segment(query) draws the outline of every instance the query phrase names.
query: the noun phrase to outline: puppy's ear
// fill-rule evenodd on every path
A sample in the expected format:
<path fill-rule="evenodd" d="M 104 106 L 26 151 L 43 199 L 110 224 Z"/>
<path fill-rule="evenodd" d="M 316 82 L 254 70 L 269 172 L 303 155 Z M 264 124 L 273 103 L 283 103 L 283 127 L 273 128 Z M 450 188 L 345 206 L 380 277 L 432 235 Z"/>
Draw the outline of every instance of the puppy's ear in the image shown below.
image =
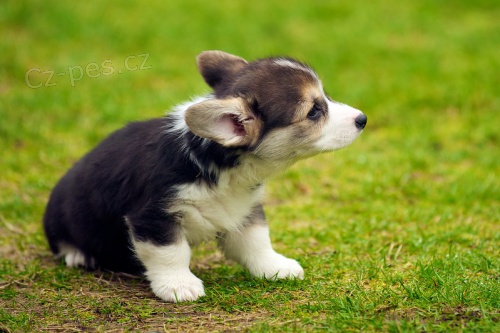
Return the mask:
<path fill-rule="evenodd" d="M 211 99 L 193 105 L 188 108 L 185 113 L 185 120 L 187 125 L 192 132 L 198 136 L 212 140 L 226 147 L 237 147 L 252 146 L 258 141 L 263 125 L 262 121 L 254 115 L 247 101 L 241 98 L 230 98 L 228 99 Z"/>
<path fill-rule="evenodd" d="M 220 51 L 205 51 L 197 56 L 197 66 L 206 83 L 214 89 L 216 89 L 218 85 L 226 79 L 229 79 L 242 69 L 248 62 L 242 58 Z"/>

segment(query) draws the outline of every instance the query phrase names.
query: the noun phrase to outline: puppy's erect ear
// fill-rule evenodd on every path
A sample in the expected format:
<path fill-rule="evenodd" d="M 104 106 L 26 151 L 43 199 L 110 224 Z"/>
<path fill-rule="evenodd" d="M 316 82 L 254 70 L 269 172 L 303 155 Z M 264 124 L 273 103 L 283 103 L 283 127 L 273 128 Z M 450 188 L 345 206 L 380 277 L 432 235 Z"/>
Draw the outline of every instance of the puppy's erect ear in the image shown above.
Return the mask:
<path fill-rule="evenodd" d="M 226 79 L 230 79 L 232 77 L 245 66 L 248 62 L 242 58 L 220 51 L 205 51 L 197 56 L 197 65 L 199 70 L 207 84 L 214 89 L 222 82 Z"/>
<path fill-rule="evenodd" d="M 241 98 L 231 98 L 227 99 L 210 99 L 193 105 L 188 108 L 185 113 L 185 120 L 187 125 L 192 132 L 198 136 L 212 140 L 226 147 L 237 147 L 250 146 L 255 144 L 259 138 L 263 125 L 262 121 L 254 115 L 247 101 Z"/>

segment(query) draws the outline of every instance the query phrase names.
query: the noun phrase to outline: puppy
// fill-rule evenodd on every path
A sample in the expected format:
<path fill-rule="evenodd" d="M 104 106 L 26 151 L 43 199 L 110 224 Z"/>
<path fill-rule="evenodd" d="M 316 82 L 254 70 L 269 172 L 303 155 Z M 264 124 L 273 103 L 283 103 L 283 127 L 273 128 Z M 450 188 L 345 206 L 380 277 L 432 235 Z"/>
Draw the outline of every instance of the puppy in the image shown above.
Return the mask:
<path fill-rule="evenodd" d="M 246 267 L 252 275 L 266 279 L 303 278 L 304 272 L 298 262 L 275 252 L 272 247 L 262 204 L 264 181 L 300 159 L 347 146 L 360 134 L 368 119 L 361 111 L 334 101 L 327 96 L 317 75 L 310 67 L 290 58 L 268 58 L 250 62 L 236 56 L 219 51 L 205 51 L 197 57 L 198 69 L 213 93 L 178 106 L 165 117 L 131 124 L 113 133 L 74 165 L 58 183 L 51 194 L 44 217 L 44 227 L 51 249 L 56 256 L 64 258 L 67 266 L 145 274 L 155 295 L 167 302 L 194 301 L 205 294 L 202 282 L 189 269 L 191 246 L 215 238 L 226 257 Z"/>

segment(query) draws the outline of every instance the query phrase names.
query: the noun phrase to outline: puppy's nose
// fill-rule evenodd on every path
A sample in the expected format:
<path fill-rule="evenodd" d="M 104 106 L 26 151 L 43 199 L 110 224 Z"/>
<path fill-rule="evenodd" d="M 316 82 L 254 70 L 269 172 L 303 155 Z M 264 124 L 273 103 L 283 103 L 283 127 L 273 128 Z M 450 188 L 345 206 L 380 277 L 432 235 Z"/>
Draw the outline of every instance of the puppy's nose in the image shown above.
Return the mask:
<path fill-rule="evenodd" d="M 355 118 L 355 122 L 356 126 L 359 130 L 361 130 L 365 127 L 367 122 L 367 118 L 365 114 L 361 113 L 360 115 Z"/>

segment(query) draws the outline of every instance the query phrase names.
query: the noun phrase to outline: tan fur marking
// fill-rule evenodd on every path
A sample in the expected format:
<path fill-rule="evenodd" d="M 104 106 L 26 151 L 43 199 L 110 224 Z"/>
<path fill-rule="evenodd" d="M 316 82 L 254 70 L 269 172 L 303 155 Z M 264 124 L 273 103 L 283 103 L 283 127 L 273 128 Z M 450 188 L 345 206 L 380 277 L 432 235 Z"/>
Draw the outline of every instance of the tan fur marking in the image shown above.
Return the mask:
<path fill-rule="evenodd" d="M 322 98 L 323 94 L 319 87 L 315 84 L 308 84 L 302 88 L 303 101 L 300 104 L 295 111 L 293 119 L 293 123 L 301 122 L 307 118 L 307 115 L 314 104 L 314 100 L 318 98 Z"/>

